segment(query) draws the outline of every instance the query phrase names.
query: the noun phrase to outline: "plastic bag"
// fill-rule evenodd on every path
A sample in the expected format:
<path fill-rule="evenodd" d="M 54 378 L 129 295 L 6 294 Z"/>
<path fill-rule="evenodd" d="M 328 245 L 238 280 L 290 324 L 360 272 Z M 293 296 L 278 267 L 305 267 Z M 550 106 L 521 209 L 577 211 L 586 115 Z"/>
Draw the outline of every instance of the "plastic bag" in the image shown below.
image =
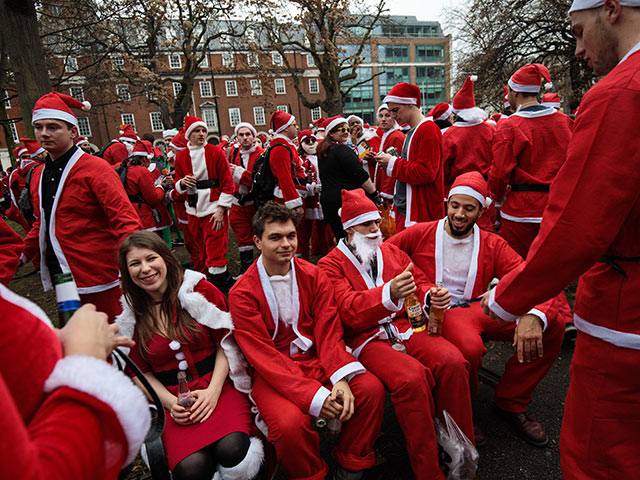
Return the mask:
<path fill-rule="evenodd" d="M 385 240 L 389 238 L 396 233 L 396 226 L 394 218 L 391 215 L 391 206 L 383 206 L 385 205 L 379 207 L 380 214 L 382 219 L 380 226 L 380 229 Z"/>
<path fill-rule="evenodd" d="M 458 426 L 446 410 L 442 410 L 446 425 L 444 427 L 437 417 L 434 422 L 437 436 L 440 465 L 444 473 L 447 480 L 473 480 L 476 473 L 479 457 L 478 451 L 473 444 Z"/>

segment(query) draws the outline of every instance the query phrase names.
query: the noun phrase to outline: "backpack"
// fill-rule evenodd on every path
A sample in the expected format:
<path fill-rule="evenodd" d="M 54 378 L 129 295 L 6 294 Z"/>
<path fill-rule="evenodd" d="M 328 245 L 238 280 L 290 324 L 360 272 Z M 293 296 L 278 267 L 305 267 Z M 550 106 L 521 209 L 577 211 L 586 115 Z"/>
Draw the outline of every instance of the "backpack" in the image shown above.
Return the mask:
<path fill-rule="evenodd" d="M 274 190 L 277 185 L 276 179 L 271 170 L 269 158 L 271 150 L 278 146 L 286 148 L 290 157 L 292 165 L 292 173 L 295 172 L 295 167 L 293 164 L 293 154 L 290 147 L 284 144 L 276 144 L 268 147 L 266 151 L 261 154 L 255 162 L 252 172 L 252 186 L 249 194 L 253 200 L 256 210 L 269 201 L 275 199 Z M 292 176 L 295 178 L 295 174 Z"/>
<path fill-rule="evenodd" d="M 109 147 L 115 143 L 119 142 L 117 141 L 119 140 L 112 140 L 106 144 L 100 151 L 95 154 L 95 156 L 102 158 L 103 158 L 104 154 Z"/>
<path fill-rule="evenodd" d="M 30 192 L 30 188 L 31 178 L 34 170 L 37 166 L 33 166 L 27 173 L 25 186 L 21 192 L 19 197 L 17 203 L 18 208 L 24 219 L 30 222 L 35 219 L 33 206 L 31 202 Z"/>
<path fill-rule="evenodd" d="M 139 208 L 141 207 L 142 203 L 146 203 L 142 196 L 140 192 L 134 195 L 129 195 L 126 189 L 126 182 L 127 172 L 130 166 L 138 164 L 131 164 L 129 159 L 125 159 L 115 170 L 118 175 L 128 197 L 132 204 L 137 203 Z"/>

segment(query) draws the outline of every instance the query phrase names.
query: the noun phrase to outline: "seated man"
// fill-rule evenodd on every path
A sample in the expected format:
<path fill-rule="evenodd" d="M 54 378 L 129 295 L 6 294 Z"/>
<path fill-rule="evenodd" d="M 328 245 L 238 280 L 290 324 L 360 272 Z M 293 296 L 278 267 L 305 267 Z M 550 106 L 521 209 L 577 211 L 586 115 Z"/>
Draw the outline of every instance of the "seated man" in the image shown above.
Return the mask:
<path fill-rule="evenodd" d="M 235 324 L 234 337 L 254 370 L 252 396 L 267 427 L 267 438 L 274 444 L 278 460 L 290 479 L 323 480 L 328 469 L 319 452 L 319 437 L 313 427 L 313 417 L 338 418 L 344 423 L 334 453 L 340 468 L 335 478 L 360 479 L 364 471 L 374 465 L 375 457 L 373 447 L 381 427 L 385 391 L 380 382 L 346 351 L 341 323 L 333 299 L 333 288 L 324 273 L 315 266 L 294 256 L 297 246 L 296 228 L 297 214 L 284 205 L 269 201 L 253 217 L 254 242 L 262 253 L 231 290 L 229 298 L 230 310 Z"/>
<path fill-rule="evenodd" d="M 477 373 L 486 350 L 482 338 L 512 341 L 518 352 L 506 363 L 505 371 L 495 393 L 494 402 L 498 411 L 526 441 L 541 448 L 549 442 L 542 426 L 526 413 L 533 391 L 555 361 L 562 344 L 564 329 L 556 317 L 557 308 L 554 300 L 547 301 L 520 318 L 517 323 L 500 323 L 483 314 L 480 303 L 466 303 L 481 295 L 493 278 L 500 278 L 524 261 L 500 236 L 477 228 L 476 221 L 483 211 L 487 190 L 487 183 L 479 172 L 467 172 L 456 179 L 449 193 L 446 217 L 439 221 L 422 223 L 392 237 L 389 241 L 403 250 L 428 277 L 442 283 L 450 292 L 452 307 L 444 313 L 443 336 L 458 347 L 471 366 L 470 378 L 471 394 L 475 394 L 478 387 Z M 477 429 L 476 440 L 483 435 Z M 468 308 L 454 308 L 461 305 Z"/>
<path fill-rule="evenodd" d="M 383 243 L 379 227 L 380 217 L 377 207 L 366 196 L 362 188 L 350 191 L 342 191 L 341 219 L 348 238 L 340 240 L 337 247 L 319 261 L 319 265 L 327 274 L 333 284 L 340 315 L 345 327 L 345 340 L 365 367 L 380 379 L 390 392 L 397 418 L 404 433 L 412 467 L 417 479 L 445 479 L 438 465 L 438 452 L 433 417 L 447 410 L 469 438 L 473 440 L 473 427 L 468 379 L 468 365 L 458 349 L 442 337 L 431 337 L 425 332 L 413 332 L 404 310 L 404 297 L 415 292 L 420 299 L 430 297 L 430 305 L 443 309 L 449 306 L 449 295 L 445 288 L 436 288 L 419 268 L 413 266 L 409 257 L 394 245 Z M 408 355 L 396 351 L 391 345 L 397 341 L 403 342 Z"/>

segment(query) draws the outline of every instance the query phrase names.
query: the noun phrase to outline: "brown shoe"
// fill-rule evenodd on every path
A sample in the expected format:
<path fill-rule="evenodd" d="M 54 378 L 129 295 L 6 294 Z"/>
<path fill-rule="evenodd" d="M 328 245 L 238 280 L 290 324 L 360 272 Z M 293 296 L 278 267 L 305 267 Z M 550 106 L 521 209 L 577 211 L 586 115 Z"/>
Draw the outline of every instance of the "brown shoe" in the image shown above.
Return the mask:
<path fill-rule="evenodd" d="M 481 447 L 485 446 L 487 441 L 486 438 L 485 434 L 478 423 L 474 423 L 474 442 L 476 447 Z"/>
<path fill-rule="evenodd" d="M 542 424 L 531 417 L 525 412 L 508 412 L 496 406 L 495 408 L 501 417 L 506 420 L 517 434 L 529 443 L 537 447 L 545 447 L 548 443 L 548 439 L 543 427 Z"/>

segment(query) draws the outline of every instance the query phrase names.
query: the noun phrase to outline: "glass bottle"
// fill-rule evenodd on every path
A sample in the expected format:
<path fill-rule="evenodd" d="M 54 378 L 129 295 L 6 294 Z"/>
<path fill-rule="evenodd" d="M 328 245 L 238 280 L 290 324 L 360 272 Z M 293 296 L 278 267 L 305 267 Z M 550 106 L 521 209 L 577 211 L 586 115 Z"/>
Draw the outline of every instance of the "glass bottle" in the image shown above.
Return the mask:
<path fill-rule="evenodd" d="M 434 337 L 440 337 L 442 334 L 442 328 L 444 309 L 437 308 L 432 305 L 430 308 L 429 317 L 427 327 L 428 335 Z M 442 288 L 442 283 L 438 282 L 437 284 L 438 288 Z"/>
<path fill-rule="evenodd" d="M 406 312 L 412 328 L 414 332 L 421 332 L 426 329 L 425 322 L 423 314 L 421 305 L 419 300 L 414 292 L 406 297 L 404 303 Z"/>
<path fill-rule="evenodd" d="M 186 371 L 180 371 L 177 375 L 178 382 L 179 388 L 178 400 L 178 404 L 187 409 L 191 407 L 195 402 L 193 398 L 191 397 L 191 393 L 187 382 Z"/>
<path fill-rule="evenodd" d="M 72 275 L 71 273 L 62 273 L 54 276 L 54 280 L 57 308 L 60 328 L 64 327 L 73 314 L 81 307 L 81 303 L 78 291 Z"/>
<path fill-rule="evenodd" d="M 334 437 L 339 435 L 342 427 L 342 423 L 338 416 L 327 420 L 327 430 L 329 435 Z M 343 405 L 344 399 L 344 393 L 342 390 L 338 390 L 336 396 L 336 400 L 339 404 Z"/>

